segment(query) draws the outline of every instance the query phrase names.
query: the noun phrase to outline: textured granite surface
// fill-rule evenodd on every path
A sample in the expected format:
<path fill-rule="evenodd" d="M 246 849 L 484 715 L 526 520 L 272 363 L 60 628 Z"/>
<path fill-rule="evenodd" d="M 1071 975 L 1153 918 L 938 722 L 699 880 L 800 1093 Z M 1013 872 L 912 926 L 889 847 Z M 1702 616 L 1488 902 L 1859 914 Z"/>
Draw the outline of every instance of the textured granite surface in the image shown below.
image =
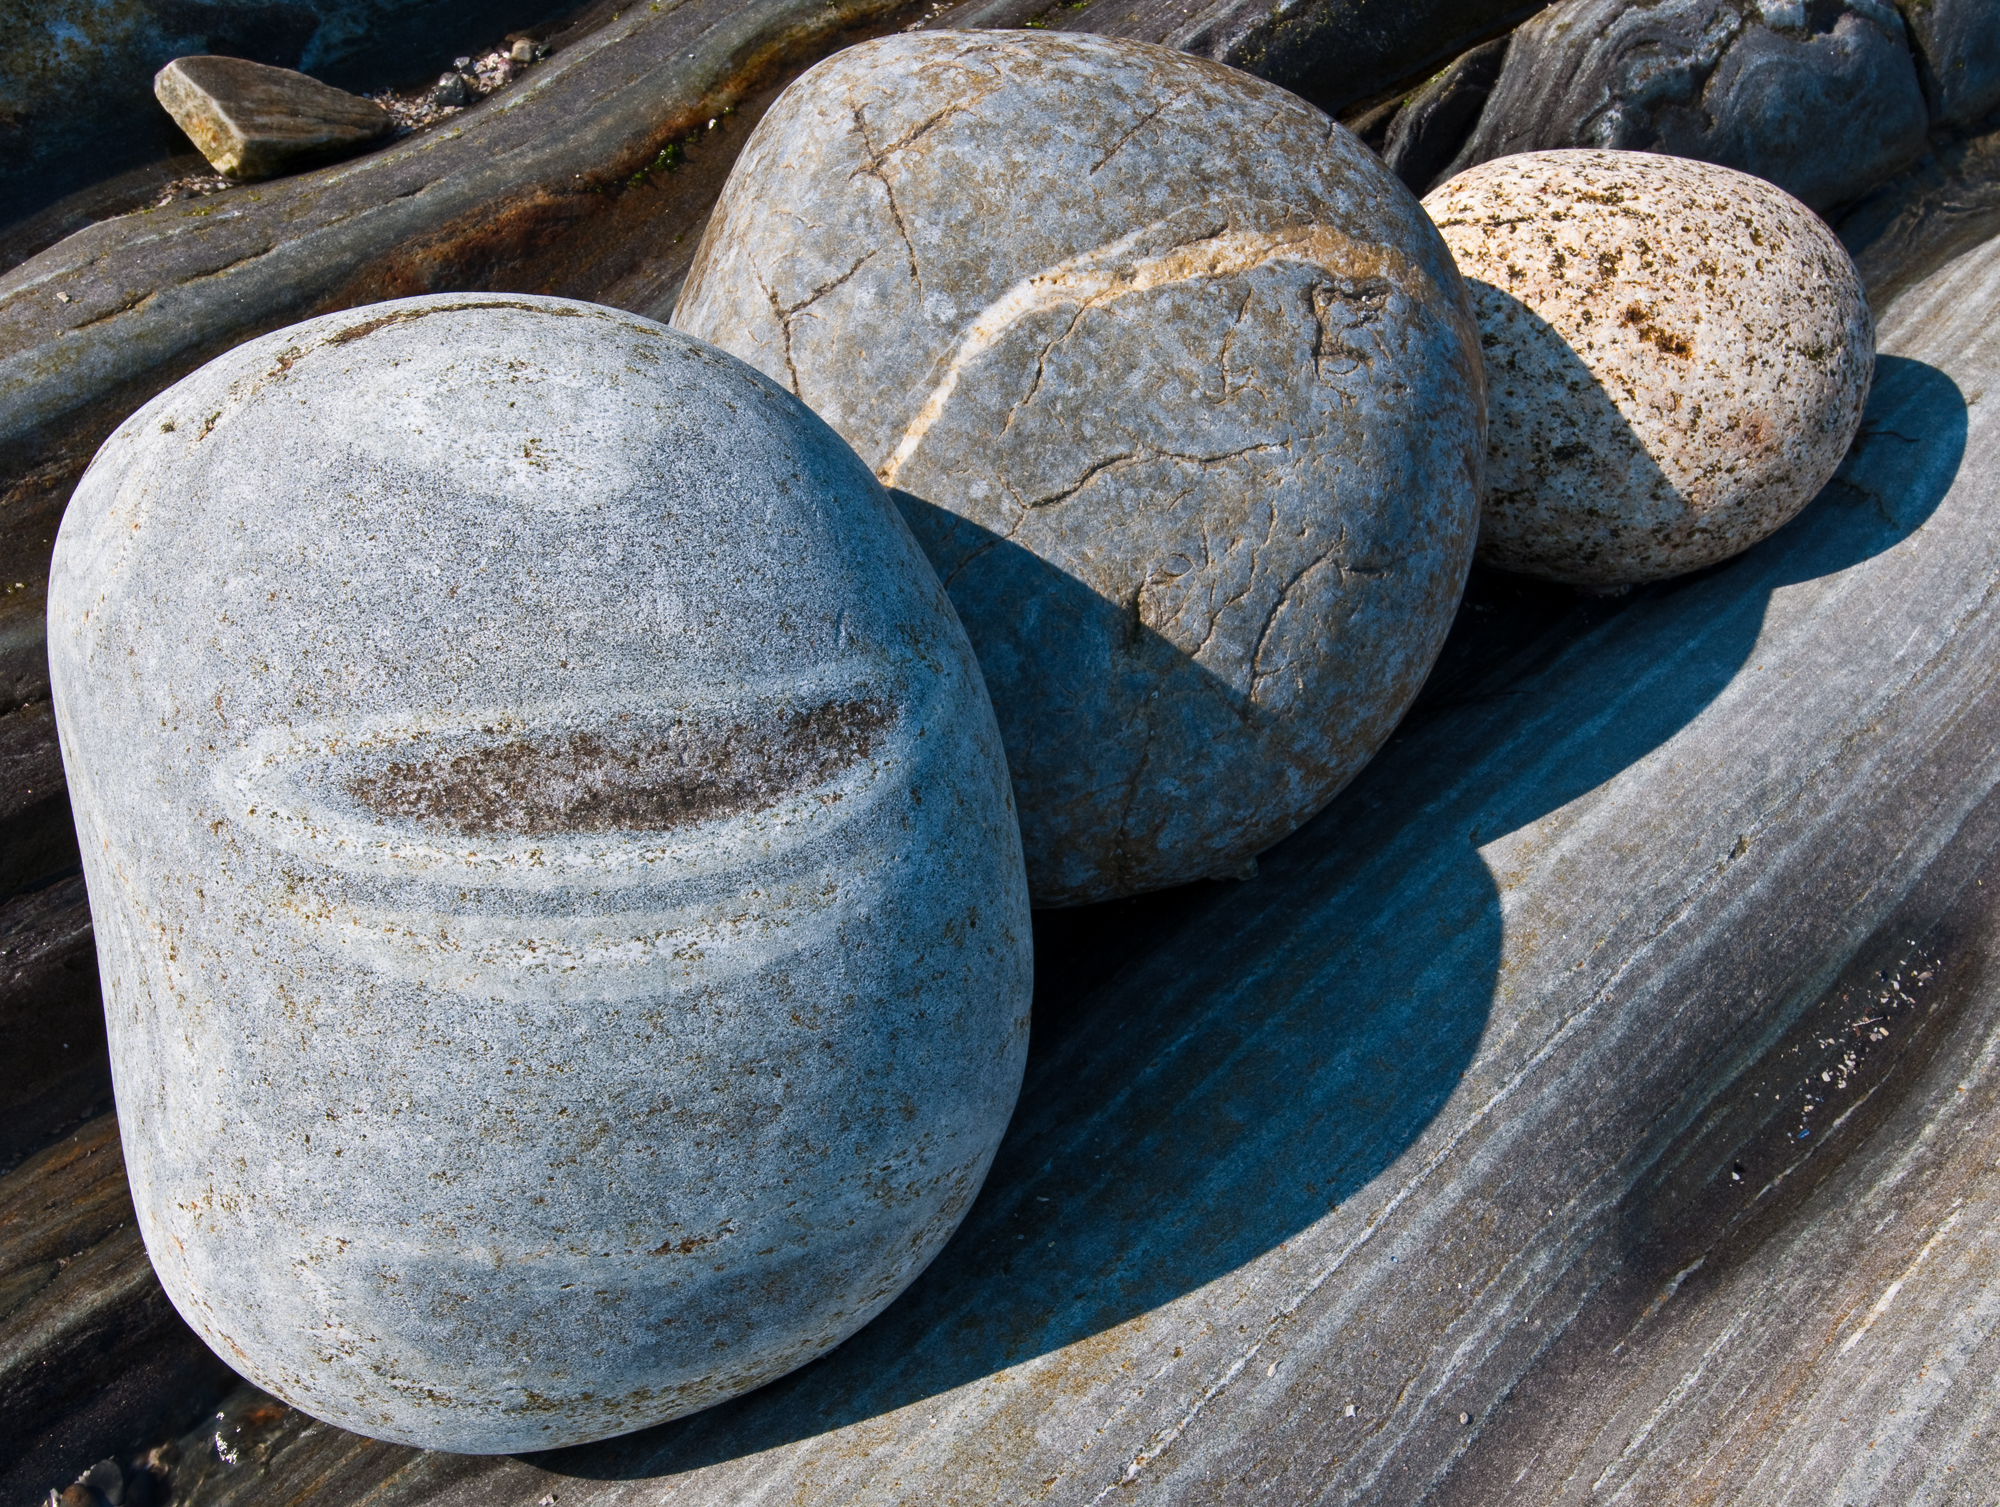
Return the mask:
<path fill-rule="evenodd" d="M 1547 579 L 1598 587 L 1655 579 L 1709 566 L 1756 543 L 1793 517 L 1832 477 L 1859 426 L 1874 362 L 1874 324 L 1847 251 L 1816 214 L 1764 181 L 1707 164 L 1643 153 L 1575 150 L 1518 155 L 1471 168 L 1425 198 L 1474 295 L 1488 375 L 1489 455 L 1479 545 L 1482 562 Z"/>

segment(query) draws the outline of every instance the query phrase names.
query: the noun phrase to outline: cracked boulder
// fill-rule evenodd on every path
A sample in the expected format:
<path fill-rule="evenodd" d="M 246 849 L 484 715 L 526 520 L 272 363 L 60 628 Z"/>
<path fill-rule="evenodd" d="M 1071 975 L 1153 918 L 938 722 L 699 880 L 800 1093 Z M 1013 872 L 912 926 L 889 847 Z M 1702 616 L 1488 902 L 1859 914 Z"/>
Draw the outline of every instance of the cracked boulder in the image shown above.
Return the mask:
<path fill-rule="evenodd" d="M 1603 587 L 1658 579 L 1711 565 L 1744 550 L 1794 517 L 1832 477 L 1857 431 L 1873 372 L 1873 323 L 1846 249 L 1815 214 L 1766 182 L 1725 168 L 1648 154 L 1576 150 L 1514 156 L 1466 171 L 1424 199 L 1472 288 L 1486 354 L 1490 445 L 1478 556 L 1483 563 L 1555 581 Z"/>
<path fill-rule="evenodd" d="M 394 120 L 380 105 L 291 70 L 230 57 L 198 56 L 179 58 L 160 70 L 154 81 L 154 95 L 220 175 L 243 180 L 263 179 L 348 155 L 394 129 Z"/>
<path fill-rule="evenodd" d="M 1569 147 L 1647 150 L 1722 164 L 1768 179 L 1821 213 L 1857 198 L 1924 152 L 1929 118 L 1904 22 L 1885 0 L 1663 0 L 1640 6 L 1625 0 L 1566 0 L 1535 16 L 1516 31 L 1480 122 L 1448 171 L 1514 154 Z"/>
<path fill-rule="evenodd" d="M 1079 904 L 1232 872 L 1319 810 L 1381 745 L 1427 674 L 1459 599 L 1475 531 L 1484 419 L 1476 338 L 1460 275 L 1414 197 L 1349 133 L 1291 94 L 1227 67 L 1144 45 L 1079 36 L 944 32 L 882 39 L 836 54 L 793 84 L 748 141 L 712 218 L 673 319 L 758 366 L 818 410 L 897 493 L 976 648 L 1006 744 L 1036 904 Z"/>
<path fill-rule="evenodd" d="M 314 1416 L 373 1437 L 473 1454 L 548 1448 L 630 1431 L 746 1391 L 825 1352 L 887 1305 L 944 1244 L 978 1191 L 1015 1101 L 1025 1058 L 1031 950 L 1026 888 L 1002 749 L 970 647 L 893 503 L 845 445 L 786 392 L 725 355 L 637 316 L 570 300 L 462 293 L 360 307 L 244 343 L 141 406 L 104 444 L 62 521 L 49 595 L 51 676 L 100 957 L 113 1078 L 139 1231 L 174 1307 L 241 1374 Z"/>

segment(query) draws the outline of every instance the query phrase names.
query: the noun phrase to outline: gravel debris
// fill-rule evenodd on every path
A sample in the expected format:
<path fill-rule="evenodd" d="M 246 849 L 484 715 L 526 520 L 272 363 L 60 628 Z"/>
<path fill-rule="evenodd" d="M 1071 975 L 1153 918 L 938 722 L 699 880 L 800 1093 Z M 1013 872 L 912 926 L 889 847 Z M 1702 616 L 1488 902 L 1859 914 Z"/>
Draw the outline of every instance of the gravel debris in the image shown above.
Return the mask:
<path fill-rule="evenodd" d="M 524 37 L 505 48 L 493 48 L 480 55 L 459 57 L 434 87 L 409 94 L 388 90 L 366 95 L 395 118 L 397 137 L 424 129 L 448 119 L 519 76 L 528 65 L 547 56 L 546 48 Z"/>

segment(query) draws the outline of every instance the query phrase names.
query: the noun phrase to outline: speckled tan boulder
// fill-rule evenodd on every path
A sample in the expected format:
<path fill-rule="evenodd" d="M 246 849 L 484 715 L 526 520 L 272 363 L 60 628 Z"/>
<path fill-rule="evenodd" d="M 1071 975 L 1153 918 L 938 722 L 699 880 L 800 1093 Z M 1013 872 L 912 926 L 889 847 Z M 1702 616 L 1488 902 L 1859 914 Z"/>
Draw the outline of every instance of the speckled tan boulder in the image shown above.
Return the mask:
<path fill-rule="evenodd" d="M 1799 202 L 1766 181 L 1709 164 L 1642 153 L 1576 149 L 1508 156 L 1458 175 L 1423 200 L 1465 273 L 1478 313 L 1488 372 L 1489 454 L 1478 558 L 1497 567 L 1576 585 L 1631 584 L 1695 570 L 1744 550 L 1792 518 L 1832 476 L 1858 428 L 1873 369 L 1873 324 L 1851 259 L 1829 228 Z"/>
<path fill-rule="evenodd" d="M 1078 904 L 1228 872 L 1318 811 L 1379 747 L 1427 675 L 1458 600 L 1475 533 L 1483 416 L 1476 334 L 1457 269 L 1414 197 L 1351 135 L 1295 96 L 1234 69 L 1156 47 L 1085 36 L 958 32 L 890 37 L 839 53 L 795 82 L 756 129 L 719 201 L 673 322 L 742 357 L 801 395 L 896 489 L 977 650 L 1008 750 L 1035 903 Z"/>

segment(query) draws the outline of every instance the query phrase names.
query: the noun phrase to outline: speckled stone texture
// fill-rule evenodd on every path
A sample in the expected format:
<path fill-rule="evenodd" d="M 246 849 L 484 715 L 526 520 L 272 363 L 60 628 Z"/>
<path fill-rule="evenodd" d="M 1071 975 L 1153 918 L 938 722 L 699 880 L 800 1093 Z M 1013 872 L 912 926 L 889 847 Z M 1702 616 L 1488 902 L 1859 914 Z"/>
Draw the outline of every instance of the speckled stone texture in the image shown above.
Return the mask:
<path fill-rule="evenodd" d="M 1655 151 L 1732 166 L 1776 183 L 1818 211 L 1850 202 L 1924 153 L 1928 116 L 1904 22 L 1887 0 L 1588 0 L 1561 0 L 1515 31 L 1503 67 L 1478 125 L 1450 170 L 1529 151 L 1583 147 Z"/>
<path fill-rule="evenodd" d="M 175 1305 L 232 1366 L 307 1411 L 364 1434 L 462 1452 L 512 1452 L 607 1436 L 710 1404 L 796 1367 L 864 1324 L 930 1261 L 974 1197 L 1009 1116 L 1025 1058 L 1030 969 L 1026 890 L 1000 743 L 970 649 L 921 553 L 866 468 L 794 399 L 729 357 L 632 315 L 557 299 L 452 294 L 350 310 L 248 342 L 165 391 L 112 434 L 76 493 L 58 540 L 49 605 L 53 686 L 98 938 L 120 1123 L 145 1244 Z"/>
<path fill-rule="evenodd" d="M 1580 585 L 1626 584 L 1679 574 L 1726 559 L 1769 534 L 1800 511 L 1832 476 L 1859 426 L 1875 360 L 1871 317 L 1851 260 L 1831 231 L 1805 207 L 1768 183 L 1721 167 L 1641 153 L 1569 151 L 1516 155 L 1461 174 L 1424 199 L 1471 286 L 1486 353 L 1491 438 L 1478 558 L 1503 569 Z"/>
<path fill-rule="evenodd" d="M 965 32 L 896 36 L 838 53 L 795 82 L 747 143 L 707 230 L 673 320 L 784 381 L 839 430 L 902 500 L 978 651 L 1008 750 L 1036 904 L 1084 903 L 1232 871 L 1322 807 L 1379 747 L 1424 679 L 1453 614 L 1471 552 L 1483 435 L 1481 376 L 1469 306 L 1450 256 L 1415 200 L 1354 137 L 1293 96 L 1232 69 L 1149 46 L 1090 37 Z"/>

